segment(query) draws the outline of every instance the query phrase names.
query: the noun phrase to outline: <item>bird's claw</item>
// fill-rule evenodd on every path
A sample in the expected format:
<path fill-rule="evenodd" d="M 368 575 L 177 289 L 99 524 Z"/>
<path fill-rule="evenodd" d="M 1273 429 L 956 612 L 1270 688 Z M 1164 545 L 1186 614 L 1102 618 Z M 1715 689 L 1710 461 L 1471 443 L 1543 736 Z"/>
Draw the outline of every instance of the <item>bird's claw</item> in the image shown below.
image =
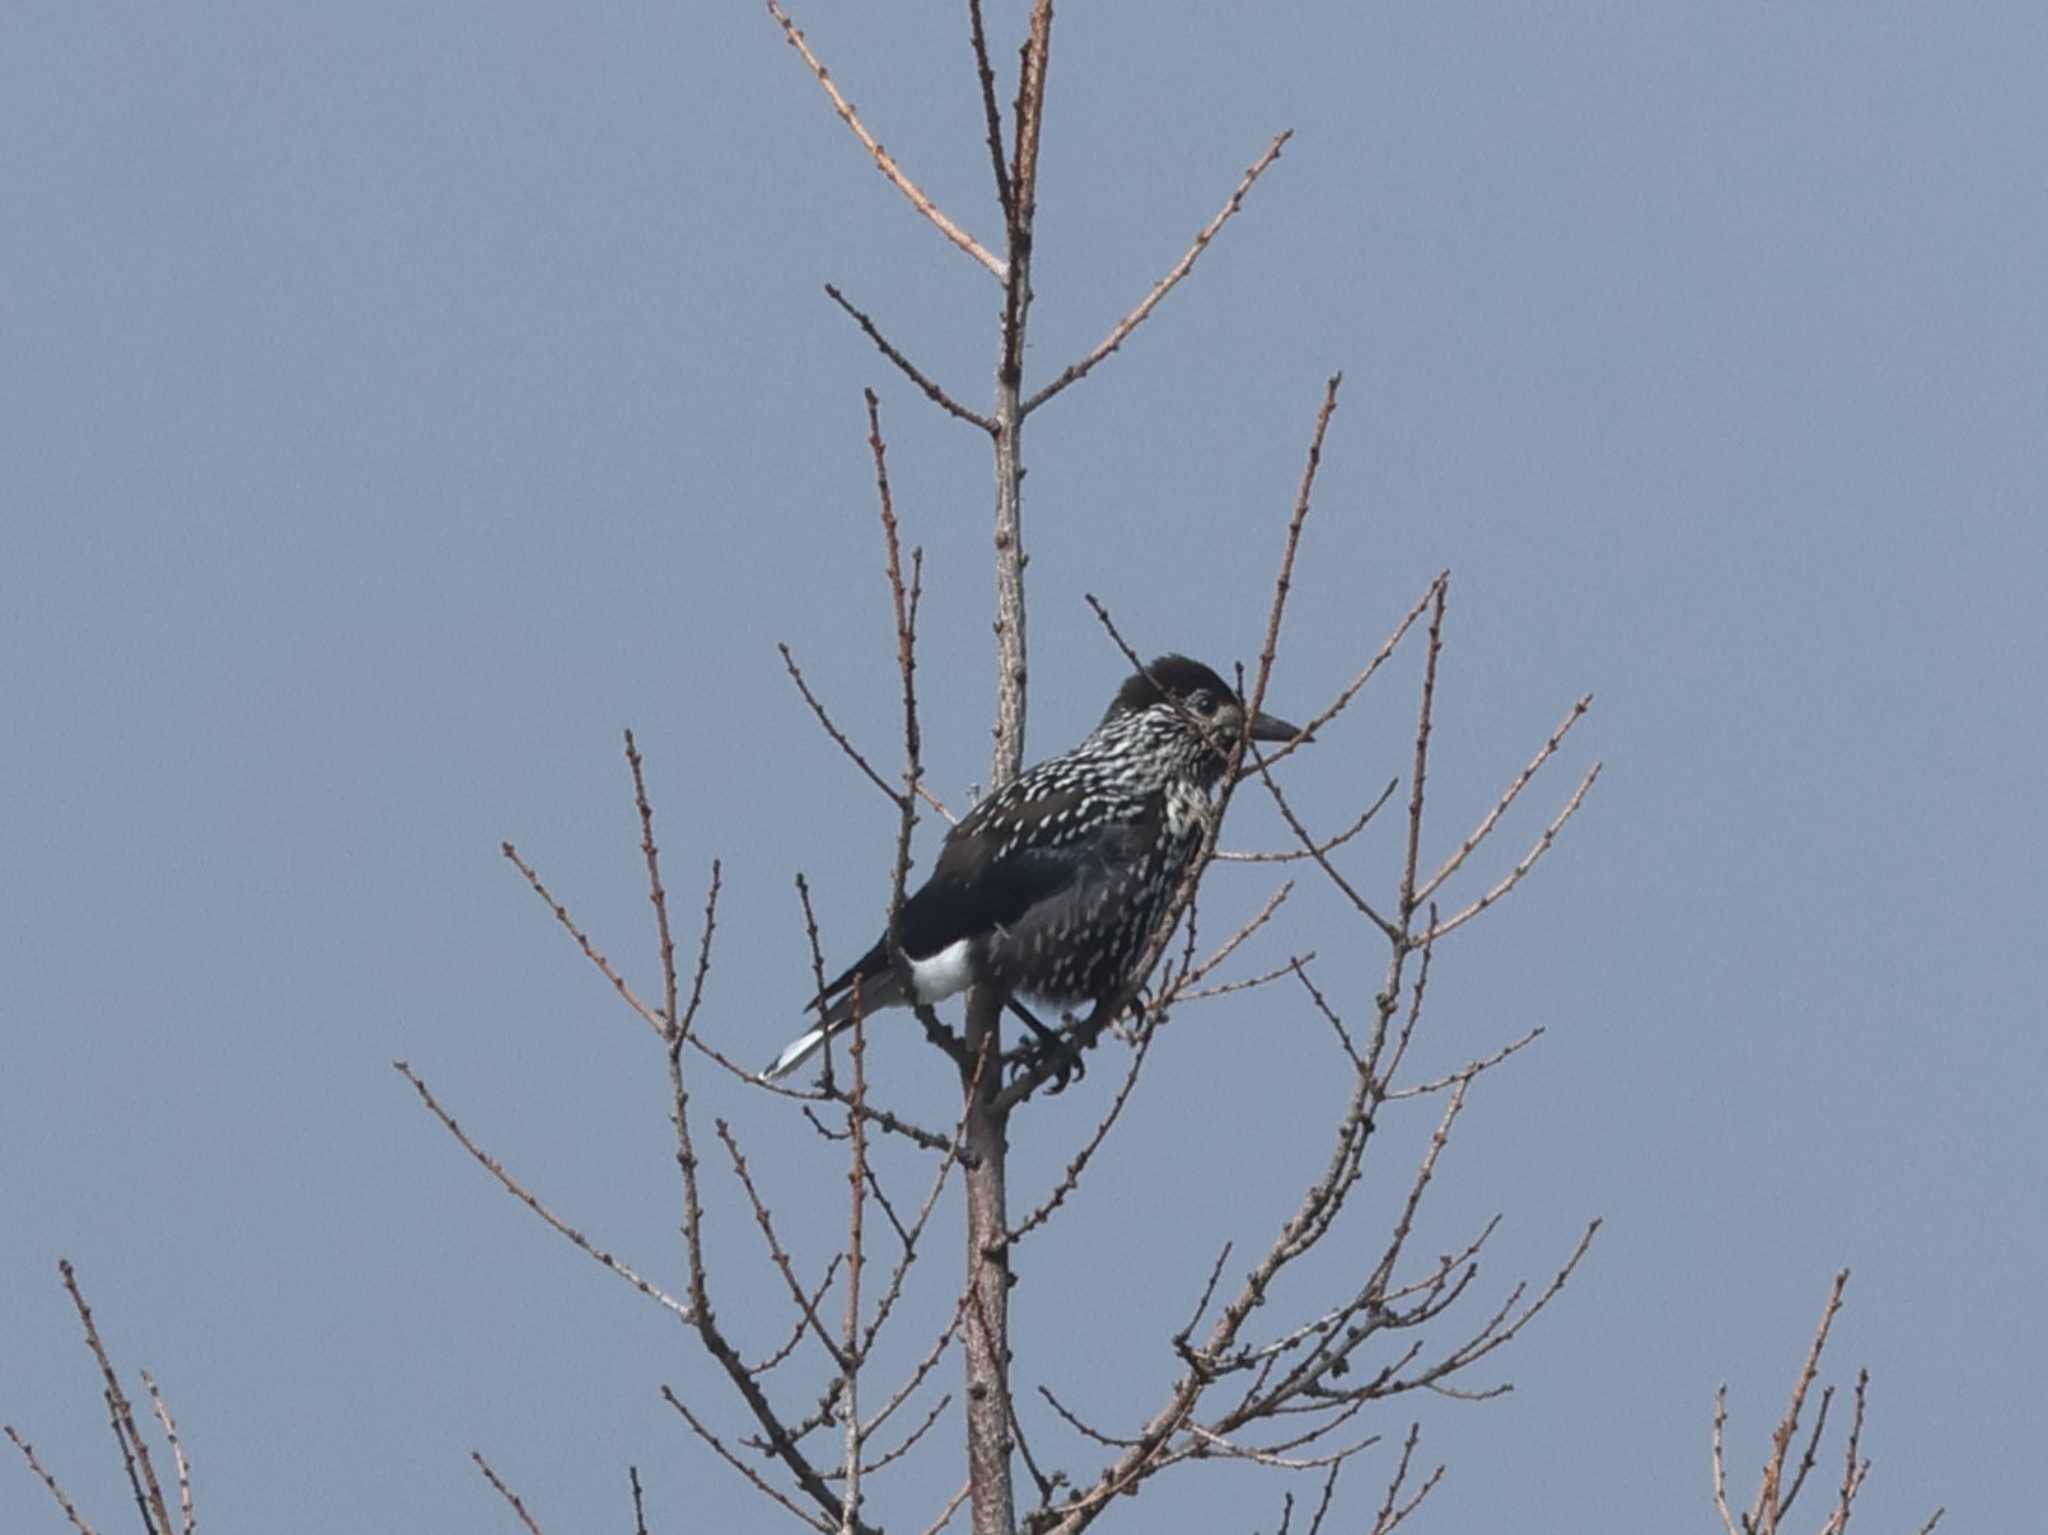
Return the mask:
<path fill-rule="evenodd" d="M 1056 1094 L 1085 1076 L 1085 1063 L 1079 1050 L 1067 1036 L 1061 1033 L 1049 1033 L 1021 1043 L 1010 1055 L 1009 1064 L 1013 1081 L 1036 1076 L 1045 1081 L 1049 1093 Z"/>

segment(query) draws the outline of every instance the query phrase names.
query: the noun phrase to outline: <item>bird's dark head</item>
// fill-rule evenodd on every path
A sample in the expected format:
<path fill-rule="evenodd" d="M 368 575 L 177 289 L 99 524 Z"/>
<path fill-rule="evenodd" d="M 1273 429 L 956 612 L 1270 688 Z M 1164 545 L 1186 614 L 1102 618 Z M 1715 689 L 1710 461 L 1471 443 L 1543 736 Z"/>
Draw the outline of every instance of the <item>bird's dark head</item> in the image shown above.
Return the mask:
<path fill-rule="evenodd" d="M 1214 741 L 1226 747 L 1244 728 L 1246 706 L 1234 688 L 1207 666 L 1182 655 L 1170 654 L 1159 657 L 1123 683 L 1103 719 L 1105 725 L 1121 718 L 1157 710 L 1197 726 Z M 1251 720 L 1250 738 L 1262 741 L 1289 741 L 1300 733 L 1298 727 L 1262 711 Z"/>

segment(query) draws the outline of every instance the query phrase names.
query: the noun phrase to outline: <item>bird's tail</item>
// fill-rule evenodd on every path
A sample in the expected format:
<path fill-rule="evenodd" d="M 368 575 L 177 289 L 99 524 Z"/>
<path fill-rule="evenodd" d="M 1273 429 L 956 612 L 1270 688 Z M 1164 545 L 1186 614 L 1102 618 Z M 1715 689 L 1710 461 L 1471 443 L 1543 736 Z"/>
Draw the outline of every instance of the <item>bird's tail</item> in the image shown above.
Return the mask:
<path fill-rule="evenodd" d="M 851 1025 L 854 1014 L 855 987 L 850 986 L 834 999 L 819 998 L 822 1014 L 819 1024 L 788 1043 L 772 1063 L 760 1073 L 762 1081 L 776 1081 L 792 1073 L 821 1049 L 829 1038 L 836 1037 Z M 859 986 L 861 1015 L 866 1018 L 887 1007 L 902 1005 L 906 1000 L 901 982 L 892 969 L 877 975 L 860 978 Z"/>

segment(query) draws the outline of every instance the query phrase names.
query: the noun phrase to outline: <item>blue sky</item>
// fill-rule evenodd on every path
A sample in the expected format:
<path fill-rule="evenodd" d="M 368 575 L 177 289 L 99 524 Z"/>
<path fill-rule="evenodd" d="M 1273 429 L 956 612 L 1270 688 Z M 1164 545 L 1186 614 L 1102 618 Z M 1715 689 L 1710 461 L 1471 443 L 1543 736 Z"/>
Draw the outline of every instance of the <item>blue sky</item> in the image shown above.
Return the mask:
<path fill-rule="evenodd" d="M 654 1272 L 680 1274 L 660 1057 L 497 854 L 511 838 L 637 979 L 651 980 L 651 940 L 617 732 L 631 723 L 647 752 L 676 890 L 722 856 L 728 887 L 705 1027 L 752 1060 L 788 1034 L 809 976 L 791 877 L 808 872 L 835 953 L 865 946 L 886 900 L 892 817 L 808 720 L 773 647 L 789 641 L 849 727 L 884 747 L 896 708 L 860 388 L 882 392 L 899 515 L 928 558 L 922 681 L 933 786 L 956 803 L 986 776 L 992 668 L 986 450 L 909 390 L 821 294 L 833 281 L 970 404 L 988 395 L 996 290 L 877 177 L 760 8 L 18 4 L 0 50 L 0 652 L 0 951 L 10 983 L 0 1093 L 0 1406 L 103 1523 L 126 1496 L 54 1262 L 73 1257 L 120 1360 L 154 1369 L 180 1415 L 209 1526 L 510 1527 L 466 1458 L 481 1447 L 553 1530 L 624 1520 L 629 1461 L 664 1524 L 767 1523 L 657 1397 L 715 1387 L 686 1337 L 486 1184 L 388 1066 L 411 1059 L 468 1125 L 577 1221 Z M 1117 358 L 1030 424 L 1034 757 L 1079 738 L 1124 670 L 1082 600 L 1096 592 L 1142 648 L 1249 660 L 1322 378 L 1346 371 L 1272 706 L 1306 714 L 1353 672 L 1441 567 L 1454 572 L 1431 795 L 1435 847 L 1453 846 L 1582 691 L 1597 705 L 1466 880 L 1496 877 L 1597 755 L 1607 770 L 1569 835 L 1512 901 L 1445 945 L 1426 1063 L 1450 1067 L 1540 1023 L 1545 1040 L 1481 1084 L 1442 1174 L 1429 1252 L 1504 1211 L 1485 1284 L 1547 1274 L 1593 1215 L 1608 1223 L 1580 1278 L 1500 1363 L 1504 1401 L 1421 1403 L 1426 1449 L 1450 1461 L 1435 1528 L 1707 1528 L 1710 1395 L 1730 1383 L 1735 1465 L 1756 1461 L 1835 1268 L 1855 1269 L 1828 1378 L 1873 1371 L 1869 1527 L 2024 1527 L 2047 1247 L 2040 879 L 2048 219 L 2043 17 L 2033 7 L 1316 7 L 1060 12 L 1053 45 L 1031 375 L 1083 352 L 1167 269 L 1277 130 L 1297 137 L 1190 280 Z M 1133 1422 L 1173 1367 L 1165 1347 L 1221 1240 L 1258 1241 L 1291 1208 L 1345 1087 L 1314 1016 L 1276 999 L 1188 1013 L 1071 1215 L 1024 1262 L 1015 1308 L 1025 1375 Z M 943 207 L 991 241 L 997 230 L 960 7 L 797 13 L 848 94 Z M 1303 811 L 1327 826 L 1406 766 L 1415 671 L 1396 666 L 1293 777 Z M 845 1183 L 787 1109 L 705 1082 L 808 1249 L 833 1241 Z M 1143 1522 L 1271 1529 L 1282 1483 L 1195 1466 L 1147 1493 Z M 1334 896 L 1303 881 L 1293 926 L 1246 965 L 1307 948 L 1361 1007 L 1378 965 Z M 1042 1188 L 1110 1090 L 1106 1070 L 1019 1124 L 1015 1181 Z M 874 1042 L 892 1096 L 945 1118 L 944 1073 L 907 1031 Z M 958 1482 L 951 1439 L 914 1461 L 876 1511 L 915 1529 Z M 740 1208 L 719 1196 L 733 1317 L 773 1293 Z M 0 1527 L 56 1528 L 40 1486 L 0 1470 Z M 1349 850 L 1358 878 L 1392 888 L 1392 830 Z M 1264 898 L 1255 871 L 1223 870 L 1217 912 Z M 1227 841 L 1272 846 L 1274 818 L 1247 804 Z M 1008 58 L 1022 8 L 990 15 Z"/>

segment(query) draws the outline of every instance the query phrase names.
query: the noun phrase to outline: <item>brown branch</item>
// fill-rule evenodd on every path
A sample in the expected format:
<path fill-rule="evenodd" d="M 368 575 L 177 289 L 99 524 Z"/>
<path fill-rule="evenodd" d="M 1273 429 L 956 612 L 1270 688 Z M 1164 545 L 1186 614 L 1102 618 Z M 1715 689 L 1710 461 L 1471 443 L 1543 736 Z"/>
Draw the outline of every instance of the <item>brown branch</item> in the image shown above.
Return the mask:
<path fill-rule="evenodd" d="M 1148 1029 L 1140 1033 L 1123 1079 L 1108 1108 L 1087 1140 L 1068 1163 L 1063 1175 L 1043 1201 L 1020 1223 L 1010 1229 L 1009 1239 L 1013 1245 L 1045 1223 L 1075 1189 L 1082 1174 L 1120 1116 L 1130 1096 L 1151 1044 L 1153 1033 Z"/>
<path fill-rule="evenodd" d="M 1391 941 L 1399 942 L 1402 938 L 1401 929 L 1380 914 L 1367 898 L 1330 861 L 1327 850 L 1331 844 L 1319 844 L 1300 819 L 1271 775 L 1268 759 L 1254 749 L 1251 754 L 1263 784 L 1285 822 L 1301 844 L 1302 856 L 1310 858 L 1359 913 L 1364 916 Z"/>
<path fill-rule="evenodd" d="M 1716 1390 L 1711 1432 L 1711 1452 L 1712 1486 L 1714 1501 L 1727 1535 L 1746 1535 L 1746 1531 L 1738 1528 L 1735 1516 L 1727 1500 L 1724 1444 L 1725 1438 L 1727 1386 L 1723 1384 Z"/>
<path fill-rule="evenodd" d="M 776 1234 L 771 1213 L 765 1205 L 727 1121 L 720 1117 L 714 1121 L 716 1133 L 727 1151 L 735 1175 L 747 1195 L 755 1223 L 767 1244 L 772 1262 L 780 1274 L 795 1306 L 803 1312 L 811 1328 L 838 1370 L 844 1374 L 850 1370 L 850 1357 L 835 1341 L 795 1273 L 793 1262 Z"/>
<path fill-rule="evenodd" d="M 554 1214 L 544 1203 L 508 1172 L 502 1163 L 478 1145 L 440 1103 L 421 1077 L 403 1060 L 393 1060 L 392 1067 L 412 1085 L 425 1107 L 473 1158 L 492 1175 L 503 1188 L 580 1251 L 685 1322 L 692 1320 L 689 1308 L 642 1276 L 630 1265 L 592 1243 L 584 1234 Z"/>
<path fill-rule="evenodd" d="M 1432 942 L 1466 923 L 1508 894 L 1529 872 L 1554 841 L 1566 823 L 1576 812 L 1600 774 L 1603 764 L 1597 761 L 1590 768 L 1565 806 L 1545 830 L 1527 856 L 1504 878 L 1484 895 L 1454 916 L 1434 924 L 1417 942 Z"/>
<path fill-rule="evenodd" d="M 1412 1423 L 1395 1473 L 1389 1483 L 1386 1495 L 1377 1515 L 1370 1535 L 1390 1535 L 1422 1502 L 1437 1485 L 1445 1474 L 1446 1467 L 1441 1463 L 1435 1468 L 1414 1495 L 1404 1504 L 1398 1504 L 1399 1494 L 1408 1474 L 1413 1454 L 1419 1443 L 1419 1423 Z"/>
<path fill-rule="evenodd" d="M 926 1527 L 922 1535 L 940 1535 L 966 1501 L 972 1488 L 972 1479 L 962 1483 L 960 1488 L 947 1503 L 933 1522 Z"/>
<path fill-rule="evenodd" d="M 861 1499 L 863 1437 L 858 1390 L 862 1360 L 860 1283 L 864 1264 L 864 1216 L 869 1172 L 864 1120 L 853 1109 L 865 1102 L 865 1025 L 856 1008 L 849 1054 L 852 1079 L 851 1102 L 847 1119 L 847 1133 L 852 1145 L 849 1173 L 849 1220 L 847 1248 L 847 1297 L 840 1354 L 845 1381 L 845 1490 L 841 1523 L 841 1535 L 852 1535 Z M 886 476 L 882 475 L 883 502 L 892 557 L 895 549 L 893 517 L 886 517 L 889 504 Z M 874 437 L 878 474 L 882 473 L 882 451 L 877 427 Z M 912 707 L 908 729 L 915 744 L 915 715 Z M 892 579 L 900 594 L 900 575 L 892 561 Z M 875 408 L 874 395 L 868 394 L 871 422 Z M 906 649 L 906 687 L 909 666 Z M 903 623 L 899 605 L 899 633 Z"/>
<path fill-rule="evenodd" d="M 1305 959 L 1295 962 L 1291 967 L 1317 1009 L 1332 1027 L 1344 1051 L 1356 1070 L 1364 1072 L 1366 1068 L 1354 1045 L 1348 1030 L 1319 988 L 1308 977 Z"/>
<path fill-rule="evenodd" d="M 935 404 L 954 416 L 993 434 L 998 428 L 992 419 L 961 404 L 920 369 L 884 336 L 870 316 L 849 301 L 835 285 L 828 283 L 824 288 L 826 295 L 849 316 L 883 355 Z"/>
<path fill-rule="evenodd" d="M 1443 644 L 1442 635 L 1449 579 L 1440 577 L 1433 599 L 1415 745 L 1409 809 L 1409 830 L 1401 880 L 1398 907 L 1403 933 L 1407 931 L 1410 918 L 1417 905 L 1416 878 L 1427 775 L 1428 745 L 1432 726 L 1435 683 Z"/>
<path fill-rule="evenodd" d="M 1844 1474 L 1835 1511 L 1823 1529 L 1823 1535 L 1838 1535 L 1847 1525 L 1854 1500 L 1869 1472 L 1870 1461 L 1858 1458 L 1865 1411 L 1869 1376 L 1867 1370 L 1860 1370 L 1856 1389 L 1852 1422 L 1846 1443 Z M 1797 1489 L 1796 1485 L 1779 1509 L 1780 1515 L 1788 1511 Z M 1824 1393 L 1823 1412 L 1827 1400 Z"/>
<path fill-rule="evenodd" d="M 987 145 L 992 158 L 993 177 L 999 203 L 1004 215 L 1006 232 L 1014 233 L 1015 210 L 1013 193 L 1003 151 L 1001 118 L 995 90 L 995 79 L 984 25 L 981 0 L 969 0 L 970 35 L 983 106 Z"/>
<path fill-rule="evenodd" d="M 776 0 L 767 0 L 767 9 L 782 28 L 788 41 L 806 62 L 831 101 L 835 111 L 872 157 L 878 169 L 950 242 L 984 266 L 999 282 L 1007 278 L 1006 266 L 937 208 L 930 198 L 914 184 L 864 125 L 853 106 L 841 94 L 829 73 Z"/>
<path fill-rule="evenodd" d="M 796 1319 L 788 1339 L 758 1365 L 749 1368 L 748 1374 L 757 1378 L 764 1376 L 776 1368 L 792 1354 L 812 1325 L 812 1320 L 837 1275 L 838 1268 L 844 1257 L 843 1253 L 832 1256 L 818 1285 L 810 1294 L 806 1303 L 799 1305 Z"/>
<path fill-rule="evenodd" d="M 689 1117 L 689 1094 L 682 1062 L 706 974 L 720 875 L 715 861 L 695 984 L 687 1011 L 682 1009 L 665 893 L 641 761 L 629 735 L 627 745 L 642 833 L 642 846 L 660 943 L 666 1018 L 679 1021 L 667 1030 L 665 1053 L 670 1092 L 670 1115 L 683 1205 L 681 1227 L 687 1265 L 690 1324 L 762 1428 L 770 1452 L 783 1463 L 804 1492 L 830 1519 L 809 1521 L 827 1532 L 842 1520 L 841 1502 L 799 1447 L 748 1366 L 718 1326 L 710 1301 L 697 1160 Z M 670 1395 L 687 1422 L 722 1455 L 732 1458 L 721 1442 Z M 789 1508 L 796 1507 L 747 1467 L 733 1460 L 748 1477 Z M 857 1535 L 871 1535 L 869 1528 L 856 1519 L 851 1526 Z"/>
<path fill-rule="evenodd" d="M 171 1524 L 168 1509 L 146 1442 L 140 1436 L 129 1401 L 122 1389 L 76 1279 L 74 1267 L 68 1259 L 60 1259 L 58 1266 L 63 1283 L 82 1324 L 86 1342 L 100 1369 L 114 1429 L 125 1455 L 131 1458 L 131 1480 L 140 1472 L 134 1487 L 145 1521 L 163 1535 L 169 1535 Z"/>
<path fill-rule="evenodd" d="M 1224 225 L 1239 211 L 1252 185 L 1277 158 L 1292 136 L 1291 128 L 1277 135 L 1264 153 L 1246 172 L 1225 205 L 1199 233 L 1181 259 L 1087 356 L 1070 366 L 1025 402 L 1022 409 L 1026 416 L 1083 377 L 1121 346 L 1176 285 L 1185 277 Z M 980 29 L 978 0 L 974 6 L 976 29 Z"/>
<path fill-rule="evenodd" d="M 1414 896 L 1417 905 L 1424 903 L 1455 873 L 1469 855 L 1484 839 L 1536 773 L 1558 749 L 1566 735 L 1591 706 L 1592 694 L 1581 697 L 1531 761 L 1512 783 L 1475 829 Z"/>
<path fill-rule="evenodd" d="M 681 1415 L 692 1431 L 725 1462 L 736 1470 L 760 1492 L 802 1522 L 826 1535 L 832 1535 L 836 1525 L 806 1510 L 769 1482 L 735 1453 L 690 1410 L 668 1385 L 662 1385 L 661 1397 Z M 837 1509 L 837 1499 L 832 1499 L 832 1506 Z"/>
<path fill-rule="evenodd" d="M 543 883 L 533 868 L 525 862 L 512 843 L 501 842 L 501 853 L 519 870 L 533 890 L 551 910 L 558 921 L 577 943 L 584 954 L 613 986 L 622 999 L 660 1036 L 665 1032 L 665 1024 L 660 1014 L 637 997 L 630 986 L 578 926 L 564 904 L 557 900 Z"/>
<path fill-rule="evenodd" d="M 153 1410 L 164 1431 L 173 1456 L 180 1496 L 181 1526 L 184 1535 L 192 1535 L 195 1527 L 195 1513 L 189 1466 L 174 1420 L 150 1372 L 144 1369 L 141 1375 L 152 1402 Z"/>
<path fill-rule="evenodd" d="M 1338 695 L 1334 701 L 1305 725 L 1300 736 L 1263 758 L 1266 767 L 1272 767 L 1313 740 L 1321 729 L 1334 720 L 1363 688 L 1392 654 L 1408 631 L 1430 605 L 1442 584 L 1448 579 L 1448 572 L 1442 572 L 1400 622 L 1367 664 Z M 1251 777 L 1260 770 L 1256 766 L 1240 771 L 1240 779 Z"/>
<path fill-rule="evenodd" d="M 629 1465 L 629 1479 L 635 1519 L 635 1535 L 648 1535 L 644 1514 L 643 1494 L 636 1466 Z"/>
<path fill-rule="evenodd" d="M 903 795 L 890 785 L 832 720 L 823 705 L 812 692 L 788 645 L 779 641 L 777 645 L 789 674 L 821 725 L 841 750 L 860 770 L 895 805 L 901 807 Z"/>
<path fill-rule="evenodd" d="M 1778 1507 L 1776 1518 L 1781 1522 L 1788 1515 L 1817 1460 L 1818 1447 L 1825 1429 L 1834 1394 L 1834 1387 L 1828 1386 L 1823 1389 L 1815 1420 L 1793 1481 Z M 1860 1437 L 1861 1418 L 1859 1389 L 1858 1416 L 1850 1434 L 1852 1467 L 1854 1462 L 1854 1443 Z"/>
<path fill-rule="evenodd" d="M 1188 1002 L 1210 999 L 1260 988 L 1297 972 L 1299 966 L 1315 958 L 1314 950 L 1294 958 L 1270 971 L 1250 977 L 1181 993 L 1177 1000 Z"/>
<path fill-rule="evenodd" d="M 0 1429 L 24 1456 L 32 1471 L 40 1478 L 71 1524 L 82 1535 L 97 1535 L 95 1528 L 82 1517 L 62 1487 L 40 1461 L 31 1445 L 23 1439 L 12 1425 L 6 1425 Z"/>
<path fill-rule="evenodd" d="M 1336 407 L 1343 376 L 1341 371 L 1327 378 L 1324 397 L 1317 413 L 1306 460 L 1284 542 L 1282 559 L 1276 578 L 1255 683 L 1245 709 L 1240 755 L 1249 744 L 1251 721 L 1263 707 L 1276 656 L 1281 625 L 1292 582 L 1292 573 L 1303 529 L 1309 510 L 1328 426 Z M 1289 135 L 1283 134 L 1269 150 L 1269 159 L 1275 156 Z"/>
<path fill-rule="evenodd" d="M 1818 1370 L 1819 1362 L 1834 1318 L 1840 1308 L 1849 1273 L 1846 1268 L 1836 1275 L 1787 1409 L 1774 1432 L 1756 1499 L 1744 1522 L 1750 1529 L 1764 1531 L 1775 1530 L 1780 1503 L 1779 1490 L 1786 1456 L 1797 1427 L 1802 1406 Z"/>
<path fill-rule="evenodd" d="M 1399 779 L 1390 779 L 1382 791 L 1350 826 L 1320 843 L 1311 842 L 1308 847 L 1272 852 L 1247 852 L 1221 851 L 1216 854 L 1217 860 L 1252 863 L 1279 863 L 1321 858 L 1357 836 L 1391 797 L 1398 785 Z"/>
<path fill-rule="evenodd" d="M 500 1478 L 479 1452 L 472 1450 L 471 1457 L 489 1483 L 508 1504 L 530 1535 L 542 1535 L 541 1527 L 528 1511 L 519 1497 Z"/>
<path fill-rule="evenodd" d="M 938 1335 L 931 1347 L 886 1403 L 868 1419 L 863 1432 L 871 1438 L 915 1392 L 949 1347 L 966 1314 L 968 1295 L 964 1292 L 955 1305 L 951 1318 Z"/>

